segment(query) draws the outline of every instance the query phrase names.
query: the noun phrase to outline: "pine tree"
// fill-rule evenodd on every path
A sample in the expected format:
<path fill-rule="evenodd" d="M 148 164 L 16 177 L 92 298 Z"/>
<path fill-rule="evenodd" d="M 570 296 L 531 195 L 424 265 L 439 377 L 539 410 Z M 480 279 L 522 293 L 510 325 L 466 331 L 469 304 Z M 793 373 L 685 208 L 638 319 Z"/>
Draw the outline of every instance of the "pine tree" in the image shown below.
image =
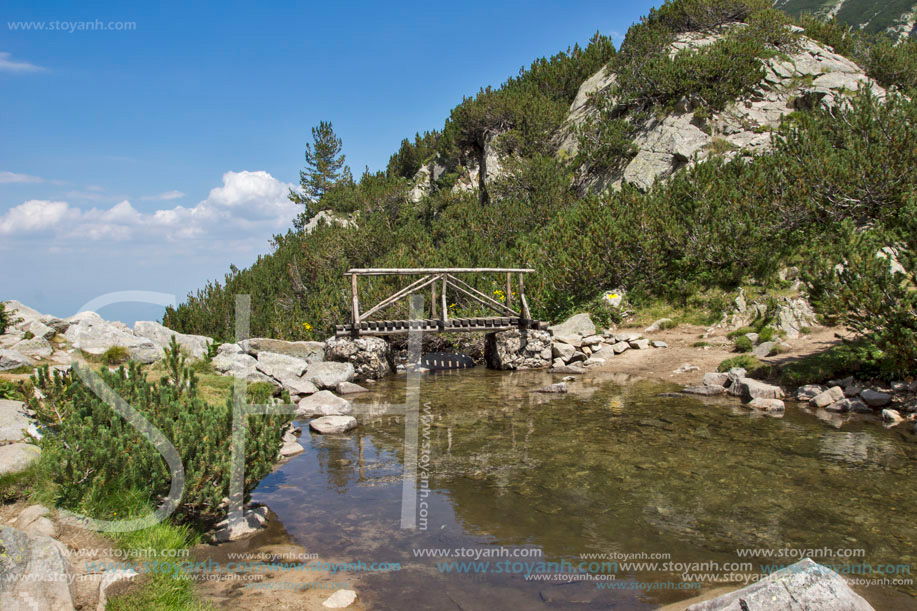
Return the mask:
<path fill-rule="evenodd" d="M 318 203 L 325 194 L 342 176 L 346 177 L 350 176 L 350 170 L 345 165 L 345 155 L 341 154 L 342 146 L 342 140 L 334 134 L 331 122 L 321 121 L 318 126 L 312 128 L 313 143 L 307 144 L 305 154 L 306 166 L 304 170 L 300 171 L 300 183 L 302 192 L 291 189 L 288 197 L 292 202 L 304 205 L 308 215 L 310 204 Z"/>

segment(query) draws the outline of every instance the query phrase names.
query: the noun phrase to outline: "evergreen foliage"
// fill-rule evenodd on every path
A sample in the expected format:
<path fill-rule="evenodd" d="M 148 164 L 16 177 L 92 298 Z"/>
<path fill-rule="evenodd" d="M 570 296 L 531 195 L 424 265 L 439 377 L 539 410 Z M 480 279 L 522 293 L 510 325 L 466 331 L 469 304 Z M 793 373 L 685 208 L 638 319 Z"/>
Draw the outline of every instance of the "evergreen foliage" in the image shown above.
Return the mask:
<path fill-rule="evenodd" d="M 342 153 L 342 141 L 334 132 L 331 122 L 322 121 L 312 129 L 313 143 L 307 143 L 305 154 L 306 168 L 300 172 L 300 185 L 302 192 L 291 189 L 288 197 L 293 202 L 305 206 L 306 210 L 297 222 L 301 225 L 311 217 L 310 204 L 319 201 L 340 180 L 347 182 L 351 180 L 349 168 L 345 166 L 345 157 Z"/>

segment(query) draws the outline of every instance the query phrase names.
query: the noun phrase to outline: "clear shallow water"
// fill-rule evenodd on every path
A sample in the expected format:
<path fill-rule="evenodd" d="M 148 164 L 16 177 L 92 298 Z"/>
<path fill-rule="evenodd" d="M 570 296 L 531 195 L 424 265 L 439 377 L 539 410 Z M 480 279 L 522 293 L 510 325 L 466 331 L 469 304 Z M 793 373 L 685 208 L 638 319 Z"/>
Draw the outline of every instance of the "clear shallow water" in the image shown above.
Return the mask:
<path fill-rule="evenodd" d="M 320 556 L 362 562 L 400 562 L 402 571 L 362 576 L 361 597 L 377 609 L 650 609 L 699 594 L 664 586 L 683 582 L 681 571 L 645 570 L 619 571 L 616 581 L 645 584 L 633 589 L 600 590 L 593 582 L 532 581 L 517 573 L 442 574 L 433 559 L 416 557 L 412 550 L 423 548 L 467 548 L 492 551 L 497 547 L 540 549 L 543 557 L 510 559 L 579 562 L 581 553 L 668 553 L 672 562 L 719 562 L 792 563 L 787 558 L 739 558 L 736 548 L 865 549 L 865 558 L 815 558 L 826 564 L 917 564 L 917 491 L 913 484 L 917 466 L 917 439 L 902 426 L 887 431 L 875 423 L 850 421 L 839 429 L 791 405 L 780 419 L 751 414 L 733 401 L 657 396 L 674 388 L 667 384 L 609 377 L 572 383 L 580 392 L 556 396 L 531 393 L 555 379 L 543 372 L 494 372 L 479 368 L 424 377 L 419 394 L 433 416 L 430 440 L 429 514 L 426 530 L 400 530 L 404 439 L 404 416 L 361 417 L 361 427 L 349 437 L 310 436 L 305 425 L 301 441 L 307 449 L 264 480 L 253 497 L 274 509 L 291 535 Z M 405 401 L 405 377 L 385 379 L 355 402 L 381 405 Z M 896 605 L 913 603 L 914 588 L 873 588 L 859 591 L 876 600 L 892 595 Z"/>

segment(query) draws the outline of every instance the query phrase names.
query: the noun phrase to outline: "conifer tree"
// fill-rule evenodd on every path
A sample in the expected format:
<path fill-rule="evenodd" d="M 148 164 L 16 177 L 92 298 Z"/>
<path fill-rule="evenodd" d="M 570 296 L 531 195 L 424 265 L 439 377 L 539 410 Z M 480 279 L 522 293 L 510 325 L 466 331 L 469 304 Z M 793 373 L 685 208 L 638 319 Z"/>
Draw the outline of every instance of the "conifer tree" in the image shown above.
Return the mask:
<path fill-rule="evenodd" d="M 331 122 L 322 121 L 312 129 L 313 143 L 307 144 L 305 154 L 306 166 L 304 170 L 300 171 L 300 183 L 302 192 L 291 189 L 288 198 L 295 203 L 304 205 L 307 209 L 301 217 L 302 222 L 313 214 L 311 204 L 318 203 L 325 194 L 342 176 L 346 177 L 350 176 L 350 171 L 345 165 L 345 155 L 341 154 L 342 146 L 342 139 L 334 134 Z"/>

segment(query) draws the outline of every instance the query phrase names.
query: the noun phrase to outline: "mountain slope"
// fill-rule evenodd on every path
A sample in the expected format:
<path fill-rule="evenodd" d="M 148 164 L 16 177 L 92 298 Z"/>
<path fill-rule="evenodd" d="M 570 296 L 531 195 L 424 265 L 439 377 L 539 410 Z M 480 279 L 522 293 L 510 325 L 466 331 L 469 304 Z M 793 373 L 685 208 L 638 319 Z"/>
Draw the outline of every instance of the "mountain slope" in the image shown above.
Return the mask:
<path fill-rule="evenodd" d="M 909 37 L 917 38 L 917 3 L 913 0 L 775 0 L 774 6 L 796 17 L 807 12 L 823 18 L 835 18 L 841 23 L 870 34 L 887 32 L 899 37 Z"/>

